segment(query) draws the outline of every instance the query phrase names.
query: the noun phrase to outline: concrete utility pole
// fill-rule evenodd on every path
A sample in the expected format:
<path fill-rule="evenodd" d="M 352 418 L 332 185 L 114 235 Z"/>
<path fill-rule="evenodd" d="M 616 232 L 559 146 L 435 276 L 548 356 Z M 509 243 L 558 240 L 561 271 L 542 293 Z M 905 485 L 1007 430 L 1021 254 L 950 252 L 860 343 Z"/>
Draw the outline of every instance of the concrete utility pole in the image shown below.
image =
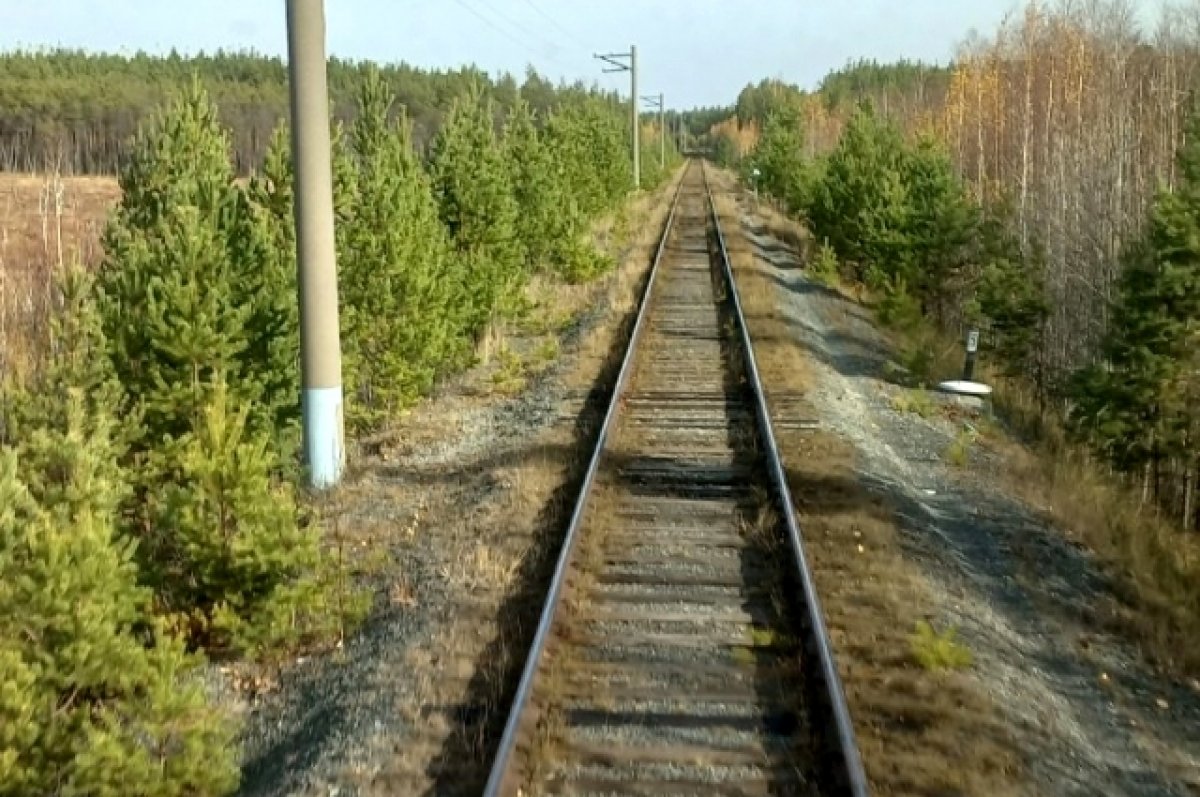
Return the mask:
<path fill-rule="evenodd" d="M 651 95 L 640 98 L 648 104 L 651 109 L 656 108 L 659 112 L 660 163 L 661 168 L 665 168 L 665 145 L 667 133 L 666 128 L 664 95 L 660 92 L 657 96 Z"/>
<path fill-rule="evenodd" d="M 293 166 L 295 173 L 295 214 L 298 266 L 304 452 L 311 485 L 320 490 L 339 483 L 345 463 L 343 404 L 334 228 L 330 131 L 325 46 L 325 20 L 323 0 L 287 0 L 288 58 Z"/>
<path fill-rule="evenodd" d="M 640 116 L 638 104 L 638 81 L 637 52 L 636 45 L 630 45 L 631 98 L 631 109 L 632 113 L 634 186 L 636 191 L 640 189 Z"/>
<path fill-rule="evenodd" d="M 665 169 L 665 159 L 667 132 L 665 112 L 665 99 L 664 94 L 660 92 L 658 96 L 658 101 L 660 113 L 660 166 Z"/>
<path fill-rule="evenodd" d="M 636 45 L 631 45 L 628 53 L 594 54 L 594 57 L 611 65 L 611 67 L 601 70 L 606 73 L 629 71 L 631 75 L 631 103 L 632 125 L 633 171 L 634 191 L 640 189 L 640 125 L 637 58 L 637 50 Z"/>

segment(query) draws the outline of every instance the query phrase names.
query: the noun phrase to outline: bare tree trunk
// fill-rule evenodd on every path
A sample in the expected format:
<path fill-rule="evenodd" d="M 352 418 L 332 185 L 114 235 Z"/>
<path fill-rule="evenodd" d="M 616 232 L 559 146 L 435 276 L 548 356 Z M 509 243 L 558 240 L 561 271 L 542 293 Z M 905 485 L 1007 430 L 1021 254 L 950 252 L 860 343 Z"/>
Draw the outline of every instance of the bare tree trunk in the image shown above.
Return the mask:
<path fill-rule="evenodd" d="M 1023 131 L 1021 153 L 1021 166 L 1019 212 L 1020 239 L 1022 251 L 1028 251 L 1029 236 L 1028 231 L 1028 215 L 1030 156 L 1030 141 L 1032 136 L 1033 118 L 1033 80 L 1034 68 L 1032 47 L 1026 47 L 1025 98 L 1023 113 Z"/>

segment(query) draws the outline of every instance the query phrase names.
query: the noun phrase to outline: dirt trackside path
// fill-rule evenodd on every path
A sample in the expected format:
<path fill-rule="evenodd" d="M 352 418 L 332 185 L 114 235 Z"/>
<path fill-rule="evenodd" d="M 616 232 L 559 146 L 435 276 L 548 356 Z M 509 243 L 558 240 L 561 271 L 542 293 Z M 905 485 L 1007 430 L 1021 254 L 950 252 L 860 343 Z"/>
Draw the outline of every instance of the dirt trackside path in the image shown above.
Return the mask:
<path fill-rule="evenodd" d="M 1003 460 L 974 445 L 963 459 L 947 455 L 964 425 L 937 408 L 926 417 L 893 409 L 893 398 L 906 391 L 880 378 L 890 354 L 867 309 L 805 278 L 790 234 L 755 211 L 747 197 L 724 200 L 722 214 L 762 367 L 809 551 L 875 794 L 1200 795 L 1200 694 L 1157 678 L 1127 643 L 1086 625 L 1087 608 L 1111 588 L 1087 555 L 1000 487 Z M 974 660 L 969 667 L 934 671 L 916 665 L 911 640 L 917 620 L 928 620 L 937 630 L 953 626 Z M 818 429 L 804 432 L 788 420 L 807 413 Z"/>

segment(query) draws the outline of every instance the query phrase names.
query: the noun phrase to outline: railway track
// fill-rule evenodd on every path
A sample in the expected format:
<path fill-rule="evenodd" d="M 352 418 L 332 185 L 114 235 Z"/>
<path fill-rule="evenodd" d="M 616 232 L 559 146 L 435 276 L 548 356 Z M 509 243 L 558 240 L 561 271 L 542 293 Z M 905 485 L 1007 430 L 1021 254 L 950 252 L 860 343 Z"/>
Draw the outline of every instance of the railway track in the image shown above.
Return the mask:
<path fill-rule="evenodd" d="M 776 450 L 765 403 L 702 164 L 690 163 L 674 200 L 607 416 L 586 474 L 534 641 L 486 787 L 487 795 L 580 794 L 866 794 L 862 770 Z"/>

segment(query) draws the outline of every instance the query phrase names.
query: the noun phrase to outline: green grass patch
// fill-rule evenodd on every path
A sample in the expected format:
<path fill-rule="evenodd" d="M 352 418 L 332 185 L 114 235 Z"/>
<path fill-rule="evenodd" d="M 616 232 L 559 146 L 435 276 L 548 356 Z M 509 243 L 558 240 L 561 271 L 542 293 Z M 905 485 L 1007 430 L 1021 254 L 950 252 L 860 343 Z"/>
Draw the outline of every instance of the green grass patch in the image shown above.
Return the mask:
<path fill-rule="evenodd" d="M 754 647 L 770 647 L 779 644 L 780 640 L 780 636 L 772 629 L 766 628 L 751 627 L 748 631 L 749 644 Z"/>
<path fill-rule="evenodd" d="M 963 428 L 956 436 L 944 453 L 943 457 L 947 463 L 957 468 L 963 468 L 968 465 L 971 451 L 976 439 L 976 432 L 969 428 Z"/>
<path fill-rule="evenodd" d="M 892 410 L 905 414 L 914 414 L 926 419 L 932 417 L 936 412 L 936 404 L 929 392 L 922 389 L 901 391 L 894 395 L 891 401 Z"/>
<path fill-rule="evenodd" d="M 510 395 L 521 391 L 526 386 L 526 366 L 519 355 L 506 346 L 499 351 L 496 358 L 497 367 L 490 377 L 494 391 L 504 394 Z"/>
<path fill-rule="evenodd" d="M 973 656 L 968 648 L 956 640 L 957 628 L 951 627 L 941 632 L 936 631 L 931 624 L 925 621 L 918 621 L 910 638 L 910 650 L 915 661 L 924 669 L 933 671 L 966 669 L 973 665 Z"/>
<path fill-rule="evenodd" d="M 530 356 L 529 361 L 532 366 L 537 370 L 541 370 L 548 366 L 559 358 L 561 351 L 558 339 L 554 337 L 547 337 L 540 342 L 534 349 Z"/>
<path fill-rule="evenodd" d="M 827 287 L 836 287 L 839 283 L 839 262 L 833 249 L 826 240 L 819 248 L 816 255 L 810 262 L 808 272 L 815 281 Z"/>

